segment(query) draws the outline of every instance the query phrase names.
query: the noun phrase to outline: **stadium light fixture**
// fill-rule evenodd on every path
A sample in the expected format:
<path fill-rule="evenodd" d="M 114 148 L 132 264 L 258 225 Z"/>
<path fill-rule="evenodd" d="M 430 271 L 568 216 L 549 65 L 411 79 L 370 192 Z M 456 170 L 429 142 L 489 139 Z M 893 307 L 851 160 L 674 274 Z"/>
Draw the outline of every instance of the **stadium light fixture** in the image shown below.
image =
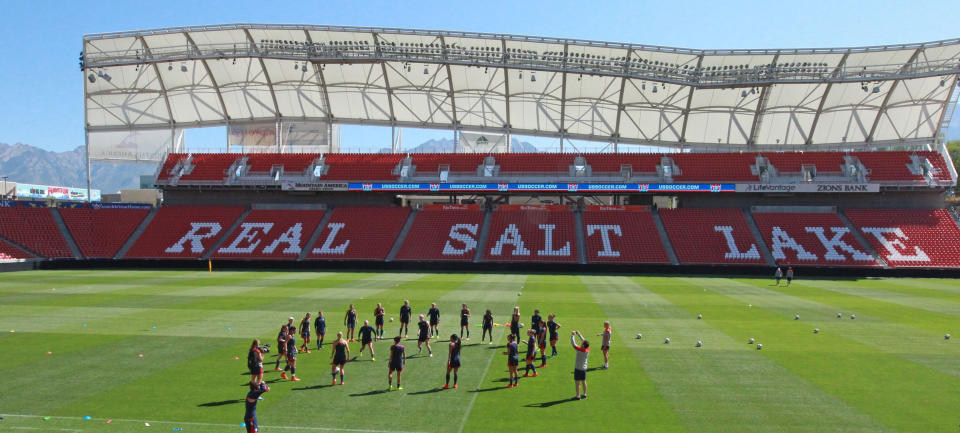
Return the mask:
<path fill-rule="evenodd" d="M 872 93 L 877 94 L 875 93 L 880 93 L 881 90 L 879 85 L 878 85 L 873 88 Z"/>
<path fill-rule="evenodd" d="M 295 65 L 294 69 L 295 71 L 299 69 L 300 69 L 299 66 L 298 62 L 297 64 L 296 62 Z"/>
<path fill-rule="evenodd" d="M 944 87 L 946 82 L 946 80 L 945 79 L 941 79 L 939 85 L 941 86 L 939 87 Z"/>
<path fill-rule="evenodd" d="M 103 79 L 107 81 L 108 82 L 110 82 L 112 78 L 111 77 L 109 74 L 105 73 L 103 75 Z"/>
<path fill-rule="evenodd" d="M 655 85 L 653 85 L 652 90 L 653 93 L 657 93 L 658 91 L 657 86 Z"/>
<path fill-rule="evenodd" d="M 428 67 L 425 66 L 424 69 L 424 75 L 429 75 L 429 71 Z"/>
<path fill-rule="evenodd" d="M 308 68 L 307 69 L 307 65 L 304 63 L 301 67 L 301 72 L 302 72 L 306 73 Z"/>
<path fill-rule="evenodd" d="M 741 93 L 741 97 L 744 98 L 748 95 L 748 94 L 747 90 L 743 90 Z"/>
<path fill-rule="evenodd" d="M 168 64 L 168 71 L 172 71 L 172 68 L 173 70 L 172 64 Z"/>
<path fill-rule="evenodd" d="M 184 64 L 182 64 L 180 68 L 181 71 L 183 72 L 187 72 L 187 66 Z"/>
<path fill-rule="evenodd" d="M 537 81 L 536 80 L 535 75 L 534 73 L 531 73 L 531 77 L 530 81 L 533 82 Z"/>
<path fill-rule="evenodd" d="M 645 82 L 642 82 L 641 86 L 641 90 L 646 90 L 646 86 Z"/>
<path fill-rule="evenodd" d="M 92 73 L 90 73 L 87 77 L 87 78 L 90 83 L 94 83 L 96 80 L 96 76 Z"/>

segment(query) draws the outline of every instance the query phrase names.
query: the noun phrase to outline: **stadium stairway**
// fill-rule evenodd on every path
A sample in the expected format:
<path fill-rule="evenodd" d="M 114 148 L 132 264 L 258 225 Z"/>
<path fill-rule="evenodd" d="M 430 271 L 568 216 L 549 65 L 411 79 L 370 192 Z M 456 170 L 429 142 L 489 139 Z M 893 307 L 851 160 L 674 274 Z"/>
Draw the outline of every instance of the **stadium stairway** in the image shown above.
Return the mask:
<path fill-rule="evenodd" d="M 208 260 L 221 246 L 226 240 L 230 238 L 233 233 L 237 228 L 245 219 L 252 210 L 252 207 L 247 207 L 228 229 L 223 231 L 221 235 L 209 249 L 201 256 L 200 260 Z"/>
<path fill-rule="evenodd" d="M 66 225 L 58 208 L 49 208 L 54 221 L 71 252 L 76 260 L 83 260 L 84 258 L 72 235 Z"/>
<path fill-rule="evenodd" d="M 310 252 L 310 247 L 314 245 L 322 233 L 333 213 L 333 207 L 327 208 L 323 216 L 312 234 L 305 245 L 307 245 L 301 251 L 300 256 L 295 260 L 299 261 L 303 261 Z"/>
<path fill-rule="evenodd" d="M 484 215 L 479 232 L 478 239 L 478 247 L 476 250 L 476 254 L 473 260 L 473 263 L 480 263 L 482 259 L 484 247 L 486 245 L 489 235 L 489 228 L 491 224 L 492 214 L 492 210 L 488 208 L 484 210 Z"/>
<path fill-rule="evenodd" d="M 885 260 L 867 240 L 863 235 L 846 216 L 843 212 L 837 211 L 836 213 L 841 221 L 843 222 L 850 231 L 853 236 L 873 259 L 885 269 L 889 269 L 890 267 Z"/>
<path fill-rule="evenodd" d="M 392 247 L 385 260 L 386 262 L 390 262 L 394 260 L 408 234 L 419 211 L 418 209 L 412 209 L 404 225 L 401 229 L 393 246 Z"/>
<path fill-rule="evenodd" d="M 754 241 L 757 246 L 760 253 L 769 266 L 776 268 L 777 264 L 765 241 L 749 209 L 742 210 L 748 226 L 754 238 Z"/>
<path fill-rule="evenodd" d="M 578 209 L 574 211 L 574 232 L 577 243 L 578 261 L 579 264 L 587 264 L 586 241 L 586 236 L 584 232 L 584 225 L 582 211 Z"/>
<path fill-rule="evenodd" d="M 679 261 L 678 258 L 661 219 L 658 211 L 656 208 L 652 208 L 650 212 L 657 229 L 663 247 L 672 265 L 679 265 Z"/>
<path fill-rule="evenodd" d="M 142 221 L 135 231 L 131 235 L 124 244 L 118 251 L 116 255 L 113 259 L 118 260 L 124 257 L 128 251 L 136 242 L 149 225 L 159 210 L 160 209 L 154 206 Z"/>

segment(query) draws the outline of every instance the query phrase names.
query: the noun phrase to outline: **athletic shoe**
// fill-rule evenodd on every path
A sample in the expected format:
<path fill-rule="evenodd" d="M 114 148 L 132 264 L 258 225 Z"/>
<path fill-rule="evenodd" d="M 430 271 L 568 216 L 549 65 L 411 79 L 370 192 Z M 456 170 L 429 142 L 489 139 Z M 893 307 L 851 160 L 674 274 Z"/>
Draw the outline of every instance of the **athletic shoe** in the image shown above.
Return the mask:
<path fill-rule="evenodd" d="M 534 372 L 536 373 L 534 373 L 531 375 L 529 376 L 532 377 L 537 377 L 538 375 L 538 373 Z"/>
<path fill-rule="evenodd" d="M 272 370 L 277 371 L 281 371 L 283 370 L 278 367 L 276 367 Z"/>
<path fill-rule="evenodd" d="M 397 390 L 403 390 L 403 387 L 399 386 L 398 385 Z"/>
<path fill-rule="evenodd" d="M 453 386 L 454 389 L 457 389 L 458 387 L 457 383 L 456 385 L 455 383 Z"/>
<path fill-rule="evenodd" d="M 308 349 L 305 350 L 305 352 L 308 354 L 312 352 Z"/>
<path fill-rule="evenodd" d="M 582 396 L 582 399 L 586 399 L 587 397 L 588 396 L 584 393 Z"/>
<path fill-rule="evenodd" d="M 393 391 L 393 388 L 391 384 L 389 387 L 388 385 L 387 391 Z"/>
<path fill-rule="evenodd" d="M 510 385 L 505 386 L 505 388 L 512 388 L 515 386 L 512 384 L 508 384 Z"/>
<path fill-rule="evenodd" d="M 470 338 L 468 337 L 464 340 L 469 341 L 470 341 Z"/>
<path fill-rule="evenodd" d="M 539 368 L 544 368 L 548 365 L 546 364 L 542 364 L 537 367 Z"/>
<path fill-rule="evenodd" d="M 373 357 L 371 357 L 371 361 L 375 362 L 375 358 Z"/>
<path fill-rule="evenodd" d="M 432 351 L 430 354 L 429 352 L 429 357 L 433 357 Z"/>
<path fill-rule="evenodd" d="M 340 383 L 341 386 L 345 384 L 344 383 L 342 380 Z"/>
<path fill-rule="evenodd" d="M 443 387 L 443 389 L 449 389 L 449 385 L 447 384 L 446 383 Z"/>
<path fill-rule="evenodd" d="M 336 385 L 337 382 L 335 378 L 332 382 L 332 385 Z"/>
<path fill-rule="evenodd" d="M 283 379 L 288 379 L 287 375 L 284 373 L 286 372 L 282 373 L 280 377 Z"/>
<path fill-rule="evenodd" d="M 529 377 L 529 374 L 527 373 L 525 373 L 521 376 L 525 377 Z"/>
<path fill-rule="evenodd" d="M 302 379 L 300 379 L 295 376 L 294 376 L 289 380 L 294 381 L 299 381 Z"/>
<path fill-rule="evenodd" d="M 581 397 L 578 395 L 572 398 L 574 400 L 581 400 Z"/>
<path fill-rule="evenodd" d="M 491 341 L 487 343 L 489 344 L 487 345 L 491 345 L 494 343 Z"/>

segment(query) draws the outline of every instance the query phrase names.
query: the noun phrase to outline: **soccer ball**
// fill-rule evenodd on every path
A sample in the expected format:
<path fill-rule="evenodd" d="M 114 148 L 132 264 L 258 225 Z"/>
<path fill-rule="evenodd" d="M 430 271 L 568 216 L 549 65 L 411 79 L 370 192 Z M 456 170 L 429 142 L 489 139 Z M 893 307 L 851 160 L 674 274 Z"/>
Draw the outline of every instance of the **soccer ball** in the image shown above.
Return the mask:
<path fill-rule="evenodd" d="M 389 319 L 390 322 L 393 322 L 394 320 L 393 316 L 392 318 L 391 316 Z"/>
<path fill-rule="evenodd" d="M 819 331 L 819 328 L 815 328 L 813 332 L 816 334 L 819 333 L 820 329 Z"/>
<path fill-rule="evenodd" d="M 800 318 L 799 314 L 796 314 L 795 316 L 795 320 L 799 320 Z"/>
<path fill-rule="evenodd" d="M 757 350 L 762 350 L 763 346 L 762 344 L 757 344 Z"/>
<path fill-rule="evenodd" d="M 851 320 L 853 320 L 857 317 L 855 315 L 851 315 Z"/>
<path fill-rule="evenodd" d="M 838 318 L 842 318 L 842 313 L 840 313 L 838 312 L 836 317 Z"/>
<path fill-rule="evenodd" d="M 696 347 L 702 347 L 702 341 L 698 340 L 695 346 Z"/>
<path fill-rule="evenodd" d="M 669 344 L 671 340 L 670 339 L 668 336 L 667 338 L 665 338 L 664 344 Z"/>
<path fill-rule="evenodd" d="M 699 319 L 697 320 L 702 319 L 702 314 L 698 314 L 697 319 Z"/>
<path fill-rule="evenodd" d="M 638 333 L 636 337 L 637 340 L 642 339 L 643 335 L 642 337 L 642 333 Z"/>
<path fill-rule="evenodd" d="M 518 292 L 517 296 L 521 296 L 522 294 L 522 292 Z"/>
<path fill-rule="evenodd" d="M 948 333 L 949 334 L 945 334 L 944 338 L 945 340 L 949 340 L 951 337 L 952 336 Z"/>
<path fill-rule="evenodd" d="M 523 323 L 519 323 L 519 328 L 523 328 L 524 326 L 524 324 Z"/>
<path fill-rule="evenodd" d="M 750 338 L 749 340 L 749 344 L 754 344 L 755 340 L 754 338 Z"/>
<path fill-rule="evenodd" d="M 338 365 L 334 370 L 334 374 L 339 374 L 340 372 L 340 368 Z"/>

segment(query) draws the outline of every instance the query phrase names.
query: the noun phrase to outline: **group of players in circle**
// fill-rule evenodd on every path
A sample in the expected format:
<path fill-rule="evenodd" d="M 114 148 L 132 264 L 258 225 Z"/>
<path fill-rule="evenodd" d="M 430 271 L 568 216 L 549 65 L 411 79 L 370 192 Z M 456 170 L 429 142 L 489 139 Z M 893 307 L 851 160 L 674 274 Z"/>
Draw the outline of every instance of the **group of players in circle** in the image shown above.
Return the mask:
<path fill-rule="evenodd" d="M 546 346 L 549 341 L 551 348 L 550 358 L 558 355 L 556 344 L 559 338 L 558 330 L 561 326 L 552 313 L 545 321 L 537 308 L 531 318 L 531 326 L 526 332 L 526 341 L 521 339 L 520 308 L 514 307 L 510 322 L 506 354 L 509 373 L 508 388 L 519 387 L 519 344 L 526 344 L 526 361 L 524 377 L 537 377 L 536 355 L 538 347 L 540 354 L 540 369 L 547 366 Z M 276 340 L 278 353 L 274 371 L 282 371 L 280 378 L 295 381 L 301 380 L 296 376 L 296 356 L 298 352 L 310 353 L 311 324 L 316 334 L 316 351 L 323 348 L 327 325 L 324 311 L 319 311 L 314 319 L 308 312 L 299 324 L 299 333 L 294 317 L 289 317 L 288 322 L 281 327 Z M 269 389 L 263 378 L 263 356 L 260 340 L 254 339 L 248 353 L 248 366 L 251 375 L 250 390 L 247 395 L 244 422 L 249 432 L 257 432 L 256 404 Z M 358 323 L 358 312 L 351 303 L 343 321 L 347 333 L 337 332 L 330 355 L 332 384 L 343 385 L 345 365 L 352 358 L 348 342 L 356 342 L 355 329 Z M 401 378 L 406 362 L 406 349 L 401 343 L 402 338 L 407 339 L 412 312 L 409 301 L 404 301 L 399 318 L 400 328 L 389 349 L 388 368 L 388 391 L 402 390 Z M 452 334 L 449 339 L 445 389 L 450 388 L 451 371 L 453 375 L 453 388 L 458 388 L 458 373 L 461 366 L 460 356 L 462 340 L 470 340 L 470 309 L 462 303 L 459 334 Z M 418 357 L 426 345 L 429 357 L 433 357 L 431 338 L 439 338 L 440 311 L 434 302 L 426 314 L 419 314 L 417 337 Z M 590 343 L 577 331 L 573 331 L 570 344 L 577 352 L 574 373 L 577 400 L 586 399 L 586 372 Z M 371 326 L 366 319 L 358 332 L 361 345 L 358 357 L 362 357 L 364 349 L 369 349 L 371 360 L 375 361 L 373 342 L 384 339 L 385 310 L 379 302 L 374 310 L 375 325 Z M 602 337 L 603 369 L 609 368 L 609 350 L 611 331 L 609 322 L 604 322 L 604 331 L 597 335 Z M 493 344 L 493 314 L 488 308 L 482 319 L 481 343 L 489 336 L 489 344 Z M 296 335 L 301 337 L 301 345 L 297 346 Z M 392 386 L 394 373 L 396 373 L 396 387 Z M 280 360 L 285 360 L 284 369 L 280 368 Z"/>

